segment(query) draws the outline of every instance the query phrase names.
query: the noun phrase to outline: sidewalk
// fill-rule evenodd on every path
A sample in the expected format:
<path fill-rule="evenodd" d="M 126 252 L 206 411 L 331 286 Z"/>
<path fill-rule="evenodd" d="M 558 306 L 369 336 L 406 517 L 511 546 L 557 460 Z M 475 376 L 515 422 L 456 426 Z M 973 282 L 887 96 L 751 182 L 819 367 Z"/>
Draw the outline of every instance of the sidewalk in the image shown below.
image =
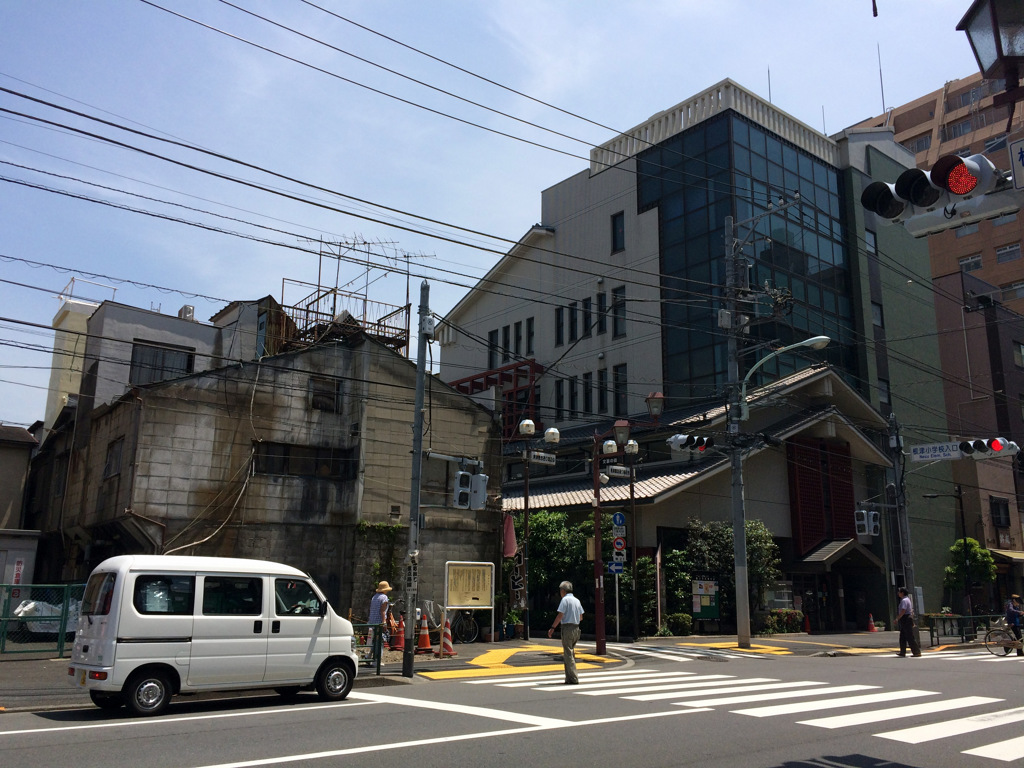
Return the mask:
<path fill-rule="evenodd" d="M 69 659 L 36 654 L 29 656 L 0 656 L 0 712 L 45 710 L 93 706 L 86 692 L 72 685 L 67 674 Z M 536 638 L 529 640 L 516 640 L 453 646 L 458 656 L 440 659 L 431 654 L 414 655 L 413 673 L 481 667 L 481 655 L 497 653 L 501 667 L 560 663 L 561 646 L 557 639 Z M 751 653 L 783 653 L 803 656 L 895 652 L 898 648 L 898 633 L 894 631 L 838 634 L 791 634 L 752 638 Z M 354 687 L 358 689 L 390 685 L 429 682 L 419 675 L 409 678 L 403 677 L 403 657 L 401 652 L 386 653 L 379 676 L 374 668 L 360 666 Z M 737 649 L 735 636 L 700 636 L 643 638 L 640 643 L 647 646 L 681 646 L 691 648 Z M 925 654 L 943 649 L 983 647 L 982 643 L 954 643 L 928 648 L 926 631 L 922 648 Z M 608 656 L 621 657 L 613 637 L 608 637 Z M 594 640 L 585 638 L 581 643 L 581 651 L 591 648 Z M 189 698 L 224 697 L 223 693 L 211 693 Z M 265 689 L 239 695 L 268 696 Z"/>

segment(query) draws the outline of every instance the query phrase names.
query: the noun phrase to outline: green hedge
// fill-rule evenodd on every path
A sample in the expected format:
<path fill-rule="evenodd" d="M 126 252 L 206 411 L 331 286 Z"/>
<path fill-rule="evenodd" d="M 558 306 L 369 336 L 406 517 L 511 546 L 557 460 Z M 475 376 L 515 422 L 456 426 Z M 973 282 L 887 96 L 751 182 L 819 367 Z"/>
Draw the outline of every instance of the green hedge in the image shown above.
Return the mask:
<path fill-rule="evenodd" d="M 797 633 L 803 631 L 804 616 L 802 611 L 789 609 L 772 609 L 768 611 L 755 614 L 755 631 L 759 634 L 769 635 L 783 633 Z"/>
<path fill-rule="evenodd" d="M 687 613 L 673 613 L 665 616 L 665 625 L 672 636 L 685 636 L 692 634 L 692 616 Z"/>

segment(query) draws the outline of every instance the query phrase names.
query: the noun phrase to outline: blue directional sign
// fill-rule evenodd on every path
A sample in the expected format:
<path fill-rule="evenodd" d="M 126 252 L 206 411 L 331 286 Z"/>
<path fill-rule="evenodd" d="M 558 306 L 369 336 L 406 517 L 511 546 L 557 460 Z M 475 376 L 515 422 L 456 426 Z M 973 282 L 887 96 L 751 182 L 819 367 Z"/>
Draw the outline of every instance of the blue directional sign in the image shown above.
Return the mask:
<path fill-rule="evenodd" d="M 607 565 L 609 574 L 622 574 L 624 571 L 624 562 L 609 562 Z"/>
<path fill-rule="evenodd" d="M 612 524 L 616 526 L 624 526 L 626 522 L 625 514 L 621 512 L 617 512 L 612 515 Z"/>

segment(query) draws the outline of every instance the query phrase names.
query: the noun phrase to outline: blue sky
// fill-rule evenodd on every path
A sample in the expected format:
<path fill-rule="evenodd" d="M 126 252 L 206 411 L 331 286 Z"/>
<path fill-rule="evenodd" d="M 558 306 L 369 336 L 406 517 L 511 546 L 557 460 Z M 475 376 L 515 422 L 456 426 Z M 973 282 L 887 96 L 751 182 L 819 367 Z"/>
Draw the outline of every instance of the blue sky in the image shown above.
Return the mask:
<path fill-rule="evenodd" d="M 204 321 L 230 300 L 282 295 L 282 279 L 317 282 L 316 241 L 367 240 L 378 265 L 369 275 L 371 300 L 404 305 L 408 264 L 415 307 L 420 279 L 431 281 L 431 310 L 444 314 L 540 216 L 540 191 L 585 168 L 588 149 L 703 90 L 726 77 L 767 98 L 778 108 L 828 134 L 882 112 L 879 49 L 887 106 L 899 105 L 977 70 L 966 36 L 954 28 L 970 3 L 966 0 L 877 0 L 879 15 L 873 18 L 871 0 L 785 0 L 781 2 L 678 0 L 551 2 L 516 0 L 410 2 L 302 0 L 6 0 L 0 7 L 0 88 L 244 161 L 255 169 L 129 133 L 2 91 L 0 107 L 59 125 L 0 112 L 0 366 L 0 423 L 27 425 L 43 417 L 52 341 L 48 326 L 58 308 L 58 293 L 75 277 L 77 295 L 174 313 L 188 303 Z M 68 127 L 96 133 L 219 174 L 264 185 L 317 204 L 292 200 L 71 132 Z M 155 212 L 280 243 L 260 242 L 47 191 L 40 187 Z M 363 267 L 344 262 L 339 279 L 359 291 L 367 281 Z M 414 48 L 502 85 L 503 89 L 409 49 Z M 490 108 L 486 110 L 404 78 L 396 72 Z M 259 168 L 322 188 L 317 191 Z M 390 213 L 351 198 L 389 207 Z"/>

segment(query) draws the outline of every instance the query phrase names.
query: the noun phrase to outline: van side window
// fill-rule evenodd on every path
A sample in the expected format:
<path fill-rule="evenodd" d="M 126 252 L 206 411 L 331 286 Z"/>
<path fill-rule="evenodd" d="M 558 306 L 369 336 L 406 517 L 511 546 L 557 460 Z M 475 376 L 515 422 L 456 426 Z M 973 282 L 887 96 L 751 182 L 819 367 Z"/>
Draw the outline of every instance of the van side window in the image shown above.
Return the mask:
<path fill-rule="evenodd" d="M 203 615 L 262 615 L 262 579 L 254 577 L 206 576 L 204 580 L 203 601 Z"/>
<path fill-rule="evenodd" d="M 295 615 L 318 615 L 320 608 L 320 599 L 307 582 L 301 580 L 278 578 L 275 582 L 275 597 L 276 615 L 290 614 Z"/>
<path fill-rule="evenodd" d="M 191 615 L 193 613 L 195 577 L 176 575 L 139 575 L 135 582 L 133 600 L 136 610 L 141 614 Z"/>
<path fill-rule="evenodd" d="M 89 579 L 83 597 L 81 608 L 81 615 L 108 615 L 110 610 L 112 597 L 117 576 L 113 573 L 93 573 Z"/>

